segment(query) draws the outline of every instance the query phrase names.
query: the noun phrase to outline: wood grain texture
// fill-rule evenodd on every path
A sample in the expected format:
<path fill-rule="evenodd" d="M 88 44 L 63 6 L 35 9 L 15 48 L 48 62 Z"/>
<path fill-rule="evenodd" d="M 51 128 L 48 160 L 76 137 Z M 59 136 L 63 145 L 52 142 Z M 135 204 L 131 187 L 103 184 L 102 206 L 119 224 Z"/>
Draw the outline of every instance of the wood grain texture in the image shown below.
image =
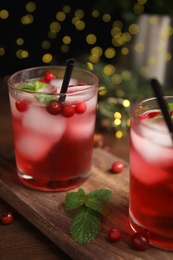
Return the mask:
<path fill-rule="evenodd" d="M 113 193 L 110 203 L 109 216 L 103 219 L 101 229 L 98 235 L 94 241 L 87 244 L 81 245 L 73 241 L 69 233 L 69 226 L 74 213 L 65 211 L 64 204 L 66 192 L 39 192 L 22 186 L 16 176 L 16 172 L 14 160 L 5 160 L 0 157 L 0 197 L 3 199 L 28 220 L 61 249 L 73 259 L 119 259 L 129 259 L 148 259 L 155 260 L 172 259 L 173 257 L 172 252 L 164 251 L 151 247 L 147 250 L 143 252 L 136 251 L 131 247 L 130 238 L 132 232 L 129 226 L 128 219 L 128 205 L 129 183 L 129 170 L 128 163 L 124 161 L 125 167 L 124 172 L 117 174 L 111 174 L 111 164 L 116 160 L 122 160 L 99 148 L 95 148 L 93 155 L 93 163 L 91 175 L 90 177 L 81 187 L 87 192 L 97 189 L 104 188 L 110 189 Z M 108 241 L 107 234 L 111 227 L 119 227 L 122 231 L 122 239 L 117 243 L 112 243 Z"/>

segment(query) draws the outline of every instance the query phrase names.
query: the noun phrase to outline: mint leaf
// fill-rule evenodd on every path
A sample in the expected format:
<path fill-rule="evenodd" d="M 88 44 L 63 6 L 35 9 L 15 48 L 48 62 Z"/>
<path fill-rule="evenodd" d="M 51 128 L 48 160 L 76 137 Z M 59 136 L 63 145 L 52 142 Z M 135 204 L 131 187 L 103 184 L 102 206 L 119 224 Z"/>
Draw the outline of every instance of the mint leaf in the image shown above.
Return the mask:
<path fill-rule="evenodd" d="M 168 105 L 169 111 L 173 110 L 173 103 L 168 103 Z"/>
<path fill-rule="evenodd" d="M 26 83 L 22 84 L 21 84 L 17 86 L 18 88 L 31 91 L 35 91 L 35 87 L 32 85 L 30 85 Z"/>
<path fill-rule="evenodd" d="M 53 96 L 48 94 L 36 94 L 35 97 L 36 98 L 38 99 L 40 103 L 46 104 L 53 100 L 56 100 L 56 97 Z"/>
<path fill-rule="evenodd" d="M 35 92 L 38 92 L 38 90 L 47 86 L 49 85 L 39 81 L 32 81 L 33 86 L 34 84 Z"/>
<path fill-rule="evenodd" d="M 70 192 L 66 194 L 65 203 L 65 209 L 68 210 L 75 209 L 81 207 L 84 203 L 86 199 L 86 195 L 83 189 L 78 189 L 78 191 L 76 192 Z"/>
<path fill-rule="evenodd" d="M 106 216 L 108 212 L 108 206 L 107 202 L 110 198 L 112 194 L 112 192 L 108 190 L 104 189 L 99 189 L 101 190 L 96 190 L 87 194 L 87 198 L 85 204 L 87 207 L 99 212 L 103 215 Z"/>
<path fill-rule="evenodd" d="M 98 233 L 100 229 L 100 214 L 97 212 L 93 210 L 86 207 L 81 207 L 74 217 L 71 223 L 70 228 L 70 232 L 73 239 L 77 242 L 81 244 L 87 243 L 91 241 L 95 238 Z"/>
<path fill-rule="evenodd" d="M 17 87 L 21 89 L 28 90 L 34 92 L 38 92 L 38 90 L 47 86 L 49 85 L 47 84 L 46 84 L 37 80 L 35 81 L 29 81 L 18 85 Z"/>

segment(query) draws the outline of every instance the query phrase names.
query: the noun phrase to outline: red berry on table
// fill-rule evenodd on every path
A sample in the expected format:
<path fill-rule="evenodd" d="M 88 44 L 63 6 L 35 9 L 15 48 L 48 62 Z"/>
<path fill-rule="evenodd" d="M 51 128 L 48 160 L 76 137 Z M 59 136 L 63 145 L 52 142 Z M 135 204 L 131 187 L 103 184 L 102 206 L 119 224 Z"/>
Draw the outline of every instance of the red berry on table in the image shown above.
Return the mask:
<path fill-rule="evenodd" d="M 85 102 L 80 102 L 76 104 L 75 109 L 76 113 L 79 114 L 84 113 L 86 111 L 87 107 Z"/>
<path fill-rule="evenodd" d="M 46 110 L 47 108 L 48 113 L 53 114 L 51 115 L 56 115 L 60 113 L 62 109 L 62 105 L 57 101 L 55 100 L 51 100 L 47 105 Z"/>
<path fill-rule="evenodd" d="M 23 100 L 18 100 L 18 102 L 17 100 L 15 104 L 16 106 L 16 107 L 19 112 L 23 112 L 27 110 L 28 108 L 28 107 L 27 103 Z"/>
<path fill-rule="evenodd" d="M 62 110 L 62 115 L 65 117 L 70 117 L 74 115 L 75 113 L 75 107 L 73 106 L 64 106 Z"/>
<path fill-rule="evenodd" d="M 55 76 L 52 72 L 47 72 L 44 77 L 44 79 L 48 84 L 53 78 L 54 80 Z"/>
<path fill-rule="evenodd" d="M 0 219 L 1 223 L 6 224 L 10 224 L 13 220 L 13 214 L 12 213 L 8 211 L 4 211 L 4 213 L 3 211 L 0 217 Z"/>
<path fill-rule="evenodd" d="M 124 164 L 120 161 L 115 161 L 112 165 L 112 170 L 114 173 L 118 173 L 122 172 L 124 168 Z"/>
<path fill-rule="evenodd" d="M 109 230 L 108 235 L 110 241 L 115 242 L 119 241 L 121 237 L 121 230 L 117 228 L 113 228 Z"/>
<path fill-rule="evenodd" d="M 143 233 L 141 232 L 137 232 L 133 234 L 131 238 L 132 245 L 137 249 L 140 250 L 145 250 L 147 249 L 149 245 L 149 241 L 147 236 Z"/>

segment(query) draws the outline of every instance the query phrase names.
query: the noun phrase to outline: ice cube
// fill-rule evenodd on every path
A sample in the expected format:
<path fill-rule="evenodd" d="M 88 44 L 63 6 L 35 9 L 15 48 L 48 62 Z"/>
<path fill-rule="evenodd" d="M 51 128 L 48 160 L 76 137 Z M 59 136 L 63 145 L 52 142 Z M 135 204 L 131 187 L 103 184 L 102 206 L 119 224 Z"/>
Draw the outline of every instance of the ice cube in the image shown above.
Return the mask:
<path fill-rule="evenodd" d="M 149 129 L 142 129 L 142 135 L 144 136 L 141 136 L 131 129 L 131 139 L 133 144 L 135 148 L 142 157 L 148 162 L 152 164 L 155 164 L 160 167 L 167 167 L 172 166 L 173 162 L 173 144 L 172 142 L 172 147 L 169 138 L 164 142 L 164 140 L 159 140 L 159 138 L 164 138 L 163 134 L 153 132 Z M 168 146 L 163 146 L 167 144 Z"/>
<path fill-rule="evenodd" d="M 57 89 L 57 93 L 60 93 L 61 88 L 63 81 L 63 79 L 54 79 L 50 81 L 50 85 Z M 70 78 L 69 86 L 72 85 L 77 85 L 77 80 L 72 78 L 71 80 Z"/>
<path fill-rule="evenodd" d="M 29 129 L 45 136 L 54 138 L 55 142 L 56 141 L 60 140 L 61 136 L 62 136 L 65 129 L 65 118 L 61 115 L 52 115 L 48 113 L 45 107 L 39 107 L 32 106 L 25 114 L 25 115 L 23 118 L 23 126 L 27 129 Z"/>
<path fill-rule="evenodd" d="M 44 158 L 47 154 L 51 148 L 53 144 L 53 140 L 51 139 L 47 139 L 46 141 L 46 136 L 35 133 L 28 132 L 26 133 L 22 133 L 24 134 L 20 136 L 16 143 L 16 148 L 22 155 L 27 157 L 30 160 L 34 161 L 38 161 Z"/>
<path fill-rule="evenodd" d="M 91 115 L 87 117 L 80 114 L 75 114 L 71 119 L 72 121 L 69 120 L 69 122 L 68 126 L 66 130 L 66 133 L 69 137 L 70 135 L 72 139 L 81 139 L 89 137 L 94 131 L 95 127 L 95 115 Z"/>

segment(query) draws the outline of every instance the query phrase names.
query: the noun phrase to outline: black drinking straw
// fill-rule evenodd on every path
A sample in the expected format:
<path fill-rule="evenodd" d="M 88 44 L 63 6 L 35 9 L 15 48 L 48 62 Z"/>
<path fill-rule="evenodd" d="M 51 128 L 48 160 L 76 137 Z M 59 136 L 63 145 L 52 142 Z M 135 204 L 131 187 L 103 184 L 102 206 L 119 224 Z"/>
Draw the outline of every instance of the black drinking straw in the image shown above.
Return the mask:
<path fill-rule="evenodd" d="M 72 59 L 68 59 L 70 60 L 67 60 L 67 63 L 64 77 L 61 88 L 60 93 L 60 95 L 59 102 L 62 103 L 64 102 L 66 97 L 65 92 L 66 94 L 69 84 L 69 83 L 71 76 L 74 65 L 74 61 Z"/>
<path fill-rule="evenodd" d="M 161 85 L 160 84 L 156 79 L 151 79 L 151 85 L 155 94 L 156 97 L 159 105 L 161 109 L 163 115 L 169 130 L 172 135 L 173 131 L 173 125 L 170 115 L 168 111 L 168 109 L 167 105 L 163 96 L 164 96 Z M 172 138 L 173 140 L 173 135 Z"/>

